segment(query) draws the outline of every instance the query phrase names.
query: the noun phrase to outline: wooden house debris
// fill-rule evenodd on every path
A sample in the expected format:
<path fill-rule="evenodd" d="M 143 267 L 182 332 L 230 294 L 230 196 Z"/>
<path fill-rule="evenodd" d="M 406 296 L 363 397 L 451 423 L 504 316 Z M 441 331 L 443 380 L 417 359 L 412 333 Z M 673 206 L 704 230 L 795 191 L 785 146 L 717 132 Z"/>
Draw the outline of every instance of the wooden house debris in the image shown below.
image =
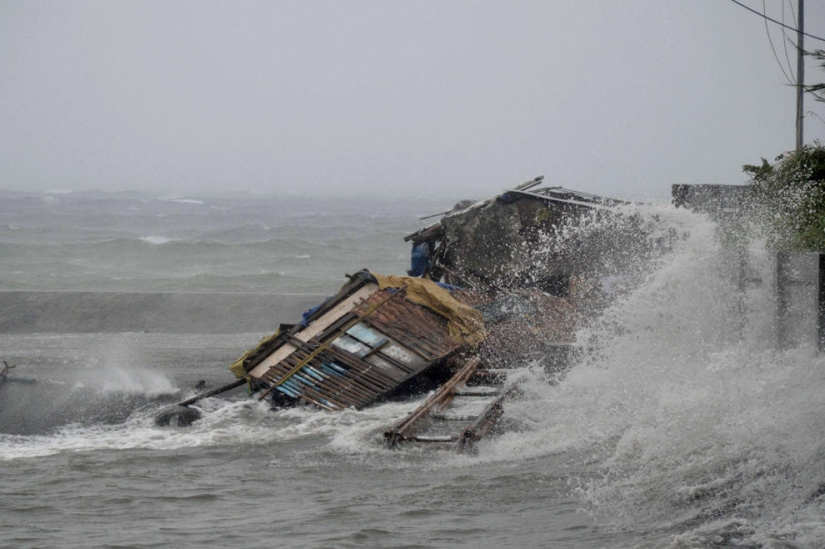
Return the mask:
<path fill-rule="evenodd" d="M 549 374 L 565 370 L 577 354 L 576 333 L 585 323 L 588 317 L 603 306 L 605 302 L 601 296 L 582 297 L 578 296 L 555 296 L 536 289 L 514 289 L 475 305 L 482 313 L 485 327 L 486 339 L 478 346 L 478 353 L 487 365 L 498 369 L 519 367 L 530 363 L 542 366 Z"/>
<path fill-rule="evenodd" d="M 479 352 L 486 361 L 503 367 L 537 360 L 550 370 L 563 370 L 575 354 L 575 334 L 582 324 L 599 313 L 622 284 L 638 273 L 638 258 L 651 256 L 669 248 L 671 236 L 653 238 L 659 229 L 626 208 L 627 202 L 559 187 L 541 187 L 544 177 L 539 176 L 491 198 L 475 202 L 462 201 L 449 211 L 441 213 L 438 221 L 405 237 L 412 245 L 410 274 L 444 281 L 473 291 L 469 301 L 483 312 L 487 337 Z"/>
<path fill-rule="evenodd" d="M 615 225 L 597 237 L 576 240 L 569 229 L 588 222 L 596 231 L 597 221 L 625 202 L 558 187 L 535 188 L 543 182 L 543 175 L 494 197 L 470 204 L 460 203 L 437 222 L 405 237 L 413 246 L 411 275 L 444 280 L 455 285 L 487 292 L 496 292 L 513 288 L 533 287 L 554 295 L 567 296 L 573 291 L 571 277 L 594 276 L 595 262 L 611 251 L 605 242 L 617 237 Z"/>
<path fill-rule="evenodd" d="M 433 444 L 450 448 L 460 453 L 472 451 L 475 443 L 488 433 L 503 413 L 502 401 L 518 388 L 515 383 L 505 384 L 506 372 L 494 372 L 477 369 L 482 359 L 475 357 L 470 359 L 446 382 L 430 395 L 424 403 L 384 433 L 386 444 L 390 447 L 395 447 L 402 443 L 418 443 Z"/>
<path fill-rule="evenodd" d="M 624 202 L 558 187 L 537 188 L 544 178 L 538 177 L 497 196 L 478 202 L 462 201 L 433 224 L 406 237 L 413 247 L 411 276 L 384 276 L 362 270 L 351 277 L 338 293 L 306 313 L 299 324 L 282 324 L 276 332 L 240 357 L 230 368 L 239 381 L 207 393 L 213 395 L 247 382 L 260 399 L 269 398 L 276 408 L 304 403 L 329 411 L 363 407 L 387 398 L 432 391 L 427 400 L 384 432 L 388 447 L 408 443 L 428 443 L 468 452 L 492 427 L 502 414 L 504 400 L 518 390 L 507 378 L 508 368 L 534 361 L 553 371 L 563 370 L 575 352 L 575 332 L 606 302 L 604 289 L 599 286 L 600 277 L 622 272 L 624 259 L 615 253 L 617 244 L 650 245 L 638 220 L 618 215 L 614 210 Z M 158 416 L 161 423 L 187 424 L 191 416 L 184 411 L 202 395 L 168 410 L 170 418 Z M 567 230 L 587 224 L 591 231 Z"/>
<path fill-rule="evenodd" d="M 444 364 L 459 352 L 481 342 L 484 336 L 481 313 L 453 296 L 433 281 L 406 277 L 385 277 L 361 270 L 334 296 L 309 313 L 301 324 L 282 327 L 278 332 L 241 357 L 232 368 L 236 376 L 244 377 L 264 389 L 260 399 L 271 394 L 274 402 L 283 405 L 306 402 L 327 410 L 339 410 L 352 407 L 357 409 L 410 388 L 435 366 Z"/>

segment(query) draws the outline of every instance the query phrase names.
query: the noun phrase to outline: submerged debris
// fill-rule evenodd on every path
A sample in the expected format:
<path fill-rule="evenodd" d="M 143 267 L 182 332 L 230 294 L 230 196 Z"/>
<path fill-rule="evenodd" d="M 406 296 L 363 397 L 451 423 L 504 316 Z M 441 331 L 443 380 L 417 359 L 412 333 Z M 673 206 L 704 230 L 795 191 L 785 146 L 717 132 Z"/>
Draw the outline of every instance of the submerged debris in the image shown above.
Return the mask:
<path fill-rule="evenodd" d="M 10 372 L 10 370 L 16 367 L 15 365 L 10 365 L 4 360 L 3 362 L 4 366 L 0 373 L 0 384 L 4 383 L 8 379 Z"/>
<path fill-rule="evenodd" d="M 159 426 L 176 426 L 180 427 L 189 426 L 201 417 L 201 413 L 197 409 L 184 405 L 178 405 L 166 409 L 162 411 L 155 416 L 155 424 Z"/>
<path fill-rule="evenodd" d="M 37 380 L 33 378 L 21 377 L 10 377 L 11 370 L 17 367 L 16 365 L 10 364 L 4 360 L 3 361 L 4 368 L 0 371 L 0 386 L 7 382 L 14 382 L 18 384 L 32 384 L 37 382 Z"/>

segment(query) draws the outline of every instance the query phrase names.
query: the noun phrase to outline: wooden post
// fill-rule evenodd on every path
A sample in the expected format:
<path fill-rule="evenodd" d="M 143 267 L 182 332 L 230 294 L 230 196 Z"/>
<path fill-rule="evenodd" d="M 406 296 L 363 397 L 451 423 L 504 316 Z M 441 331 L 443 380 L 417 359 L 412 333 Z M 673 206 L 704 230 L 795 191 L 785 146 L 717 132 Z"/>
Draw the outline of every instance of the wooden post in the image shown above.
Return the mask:
<path fill-rule="evenodd" d="M 176 406 L 188 406 L 202 399 L 223 393 L 247 383 L 247 379 L 241 378 L 227 385 L 214 389 L 178 403 Z"/>
<path fill-rule="evenodd" d="M 804 0 L 798 0 L 797 53 L 797 94 L 796 117 L 796 152 L 801 151 L 804 144 L 803 136 L 804 120 L 803 106 L 804 98 Z"/>

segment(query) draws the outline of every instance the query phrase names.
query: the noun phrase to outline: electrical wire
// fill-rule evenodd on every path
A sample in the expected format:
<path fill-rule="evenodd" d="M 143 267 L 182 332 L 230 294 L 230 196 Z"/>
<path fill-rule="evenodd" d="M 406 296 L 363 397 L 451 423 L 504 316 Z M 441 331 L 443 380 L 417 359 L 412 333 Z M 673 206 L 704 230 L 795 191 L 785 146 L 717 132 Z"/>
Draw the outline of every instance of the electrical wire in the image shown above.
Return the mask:
<path fill-rule="evenodd" d="M 792 85 L 796 85 L 795 80 L 793 76 L 793 72 L 791 69 L 791 76 L 789 76 L 779 58 L 776 51 L 770 34 L 770 30 L 768 26 L 768 21 L 766 16 L 764 21 L 767 37 L 772 51 L 775 59 L 782 73 L 785 77 L 788 84 Z M 765 0 L 763 0 L 763 11 L 766 11 Z M 783 37 L 784 35 L 784 29 L 783 31 Z M 789 67 L 790 69 L 790 62 Z M 784 7 L 784 1 L 783 4 Z"/>
<path fill-rule="evenodd" d="M 791 40 L 786 33 L 786 29 L 782 27 L 783 43 L 783 48 L 789 72 L 794 81 L 796 81 L 788 51 L 788 44 Z M 790 7 L 794 25 L 795 26 L 797 25 L 795 15 L 793 11 L 792 0 L 788 0 L 789 7 Z M 784 25 L 785 19 L 785 2 L 782 2 L 782 22 Z M 763 12 L 766 13 L 765 4 L 765 0 L 763 0 Z M 766 25 L 767 27 L 767 20 Z"/>
<path fill-rule="evenodd" d="M 796 27 L 798 26 L 797 20 L 793 5 L 792 0 L 788 0 L 788 5 L 790 9 L 793 23 L 793 26 Z M 783 24 L 784 22 L 784 11 L 783 13 Z M 784 3 L 783 5 L 783 11 L 784 9 Z"/>
<path fill-rule="evenodd" d="M 800 30 L 796 28 L 791 27 L 781 22 L 771 18 L 743 4 L 737 0 L 730 0 L 730 1 L 747 10 L 765 19 L 781 26 L 788 29 L 796 32 L 800 32 Z M 803 31 L 801 33 L 802 35 L 824 42 L 825 42 L 825 38 L 810 34 Z"/>

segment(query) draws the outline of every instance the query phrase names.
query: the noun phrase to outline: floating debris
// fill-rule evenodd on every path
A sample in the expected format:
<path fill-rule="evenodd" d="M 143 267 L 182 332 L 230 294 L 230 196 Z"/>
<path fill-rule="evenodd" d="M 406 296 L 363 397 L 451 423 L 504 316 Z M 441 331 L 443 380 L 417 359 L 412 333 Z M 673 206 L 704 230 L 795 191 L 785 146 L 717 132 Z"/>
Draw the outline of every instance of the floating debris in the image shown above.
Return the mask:
<path fill-rule="evenodd" d="M 3 361 L 4 367 L 0 373 L 0 384 L 2 384 L 9 378 L 10 370 L 16 367 L 15 365 L 9 365 L 5 360 Z"/>
<path fill-rule="evenodd" d="M 10 378 L 11 370 L 17 367 L 16 365 L 12 365 L 8 364 L 4 359 L 3 362 L 4 366 L 0 373 L 0 386 L 7 382 L 11 382 L 28 384 L 32 384 L 37 382 L 36 378 L 16 377 Z"/>

